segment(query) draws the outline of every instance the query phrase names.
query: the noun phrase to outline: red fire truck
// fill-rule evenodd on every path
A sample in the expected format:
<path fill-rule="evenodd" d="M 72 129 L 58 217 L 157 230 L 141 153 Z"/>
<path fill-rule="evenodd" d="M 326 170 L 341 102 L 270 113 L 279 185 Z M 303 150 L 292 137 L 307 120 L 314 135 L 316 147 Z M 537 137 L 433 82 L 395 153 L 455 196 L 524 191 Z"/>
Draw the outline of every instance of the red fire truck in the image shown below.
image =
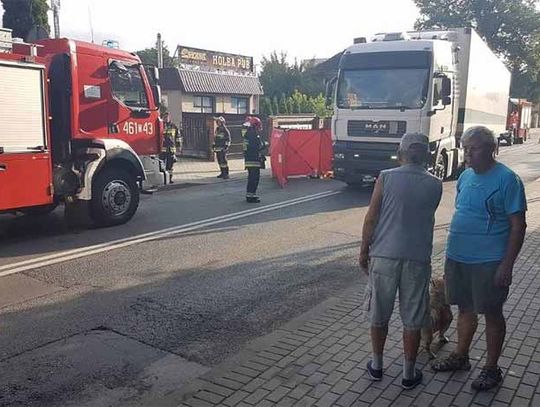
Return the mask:
<path fill-rule="evenodd" d="M 126 223 L 137 210 L 140 192 L 148 192 L 165 180 L 162 164 L 158 157 L 162 143 L 163 125 L 159 115 L 160 90 L 157 69 L 143 67 L 139 58 L 135 54 L 69 39 L 49 39 L 30 44 L 3 41 L 4 49 L 0 56 L 0 212 L 40 213 L 52 210 L 59 203 L 87 210 L 91 220 L 99 227 Z"/>
<path fill-rule="evenodd" d="M 507 121 L 507 132 L 500 137 L 510 145 L 514 143 L 517 144 L 521 144 L 526 141 L 529 135 L 530 127 L 531 123 L 532 103 L 524 99 L 510 98 L 509 103 Z"/>

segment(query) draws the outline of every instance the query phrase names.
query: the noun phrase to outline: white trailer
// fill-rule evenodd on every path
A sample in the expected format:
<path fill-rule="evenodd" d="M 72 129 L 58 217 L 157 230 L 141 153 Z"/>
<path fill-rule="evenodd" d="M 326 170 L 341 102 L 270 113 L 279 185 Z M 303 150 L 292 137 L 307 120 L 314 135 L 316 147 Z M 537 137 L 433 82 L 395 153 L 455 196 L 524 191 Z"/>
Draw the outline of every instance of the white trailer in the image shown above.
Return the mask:
<path fill-rule="evenodd" d="M 405 132 L 421 132 L 429 137 L 432 156 L 431 170 L 443 179 L 455 175 L 464 161 L 460 143 L 461 134 L 472 126 L 483 125 L 491 129 L 498 136 L 506 131 L 507 107 L 510 83 L 510 73 L 501 60 L 492 52 L 475 31 L 469 28 L 460 28 L 443 31 L 431 31 L 377 34 L 370 43 L 362 42 L 349 47 L 342 56 L 335 91 L 335 101 L 332 128 L 334 143 L 334 176 L 350 184 L 361 183 L 376 177 L 381 170 L 398 166 L 396 151 L 401 137 Z"/>

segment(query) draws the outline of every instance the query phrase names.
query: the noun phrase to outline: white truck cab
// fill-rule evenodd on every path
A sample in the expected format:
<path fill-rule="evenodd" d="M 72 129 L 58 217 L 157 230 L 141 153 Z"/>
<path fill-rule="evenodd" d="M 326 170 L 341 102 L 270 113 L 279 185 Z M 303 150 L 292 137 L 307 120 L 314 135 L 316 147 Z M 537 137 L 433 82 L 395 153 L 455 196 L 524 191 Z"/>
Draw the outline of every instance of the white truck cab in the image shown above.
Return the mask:
<path fill-rule="evenodd" d="M 381 170 L 397 166 L 397 148 L 402 135 L 408 132 L 419 132 L 429 137 L 432 156 L 430 168 L 440 178 L 448 178 L 455 174 L 464 161 L 459 142 L 463 130 L 474 125 L 486 125 L 498 134 L 504 132 L 510 77 L 509 71 L 472 29 L 454 29 L 446 31 L 437 31 L 381 34 L 375 36 L 371 42 L 356 44 L 346 49 L 341 58 L 334 97 L 334 114 L 332 122 L 332 132 L 334 143 L 334 176 L 350 184 L 360 183 L 374 179 Z"/>

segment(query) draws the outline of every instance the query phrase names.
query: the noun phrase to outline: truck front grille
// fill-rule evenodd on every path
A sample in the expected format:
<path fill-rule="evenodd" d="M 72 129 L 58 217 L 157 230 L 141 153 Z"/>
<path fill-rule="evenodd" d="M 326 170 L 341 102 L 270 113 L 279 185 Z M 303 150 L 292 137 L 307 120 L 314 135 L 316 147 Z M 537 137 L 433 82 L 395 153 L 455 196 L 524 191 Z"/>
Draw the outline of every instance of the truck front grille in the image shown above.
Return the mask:
<path fill-rule="evenodd" d="M 387 136 L 400 137 L 406 133 L 407 125 L 406 121 L 375 121 L 351 120 L 347 124 L 347 135 L 351 137 L 389 137 Z"/>

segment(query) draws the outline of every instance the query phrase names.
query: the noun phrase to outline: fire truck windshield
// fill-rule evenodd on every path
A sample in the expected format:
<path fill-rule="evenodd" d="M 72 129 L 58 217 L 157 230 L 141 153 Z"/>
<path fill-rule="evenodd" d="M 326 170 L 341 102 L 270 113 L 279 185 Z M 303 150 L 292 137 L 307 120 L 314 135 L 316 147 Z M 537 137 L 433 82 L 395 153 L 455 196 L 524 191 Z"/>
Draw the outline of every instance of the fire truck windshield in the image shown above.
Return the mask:
<path fill-rule="evenodd" d="M 109 71 L 109 75 L 112 91 L 115 98 L 128 107 L 145 109 L 149 108 L 148 99 L 141 74 L 140 66 L 138 65 L 122 66 L 123 69 L 116 69 L 115 65 L 111 65 Z"/>

